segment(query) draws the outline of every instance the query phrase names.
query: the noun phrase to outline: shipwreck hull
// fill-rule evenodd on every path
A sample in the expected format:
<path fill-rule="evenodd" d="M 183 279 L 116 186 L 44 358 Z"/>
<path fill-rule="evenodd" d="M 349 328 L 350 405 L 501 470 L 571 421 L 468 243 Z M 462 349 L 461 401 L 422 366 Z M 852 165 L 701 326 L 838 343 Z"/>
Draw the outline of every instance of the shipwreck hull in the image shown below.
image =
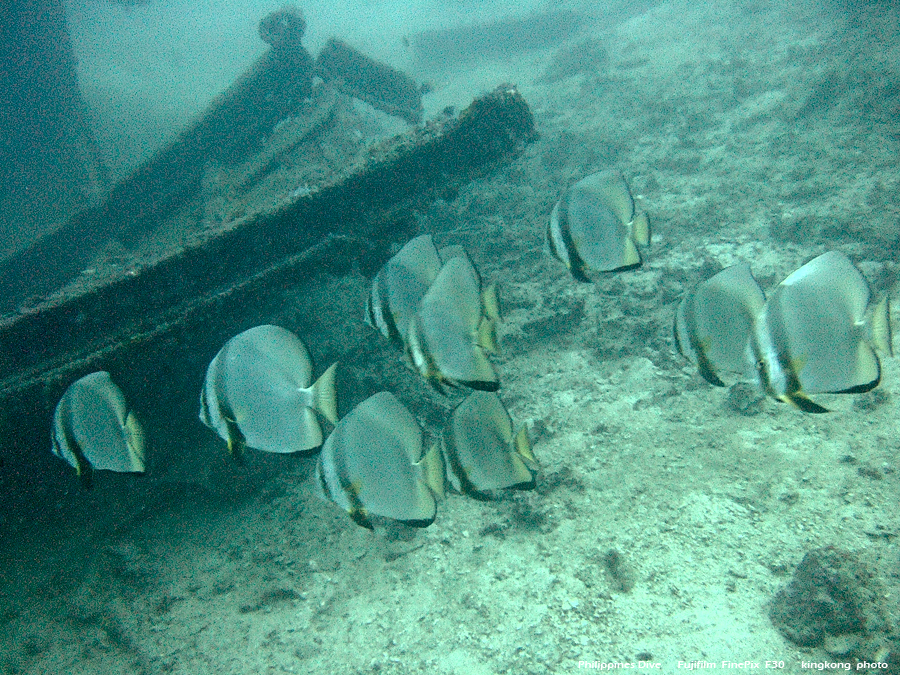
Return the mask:
<path fill-rule="evenodd" d="M 285 295 L 318 274 L 344 275 L 355 268 L 371 274 L 390 256 L 390 246 L 414 235 L 414 212 L 516 156 L 536 134 L 529 107 L 514 87 L 503 87 L 474 101 L 462 114 L 415 128 L 372 149 L 366 160 L 321 185 L 301 190 L 271 209 L 248 213 L 212 231 L 198 231 L 183 239 L 178 248 L 129 268 L 84 292 L 58 293 L 0 322 L 0 429 L 3 435 L 2 458 L 7 494 L 13 482 L 21 488 L 41 478 L 34 463 L 50 466 L 49 429 L 53 407 L 69 383 L 86 373 L 103 369 L 110 371 L 148 426 L 151 439 L 184 427 L 196 413 L 196 398 L 207 362 L 226 339 L 241 330 L 275 317 Z M 360 321 L 361 313 L 345 320 Z"/>

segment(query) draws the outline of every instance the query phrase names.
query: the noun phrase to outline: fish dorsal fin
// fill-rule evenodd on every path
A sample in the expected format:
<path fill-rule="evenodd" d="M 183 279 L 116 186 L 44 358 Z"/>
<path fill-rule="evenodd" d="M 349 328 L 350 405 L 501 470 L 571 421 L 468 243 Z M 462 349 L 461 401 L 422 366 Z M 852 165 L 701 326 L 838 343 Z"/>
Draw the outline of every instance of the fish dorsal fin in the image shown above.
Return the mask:
<path fill-rule="evenodd" d="M 477 391 L 470 394 L 463 402 L 458 405 L 453 414 L 453 426 L 459 424 L 463 426 L 475 424 L 487 425 L 495 430 L 503 443 L 509 444 L 513 441 L 512 423 L 508 412 L 499 397 L 494 393 Z"/>
<path fill-rule="evenodd" d="M 870 297 L 868 284 L 862 274 L 844 254 L 837 251 L 829 251 L 813 259 L 788 276 L 779 286 L 790 289 L 791 295 L 796 295 L 797 288 L 802 293 L 815 294 L 823 304 L 844 309 L 850 321 L 858 321 L 863 319 Z"/>
<path fill-rule="evenodd" d="M 635 208 L 632 196 L 624 177 L 618 170 L 605 170 L 590 175 L 578 182 L 602 198 L 603 202 L 612 210 L 623 225 L 630 223 L 635 218 Z"/>
<path fill-rule="evenodd" d="M 448 245 L 440 249 L 438 253 L 442 264 L 447 262 L 454 257 L 460 257 L 469 260 L 469 256 L 462 245 Z"/>
<path fill-rule="evenodd" d="M 471 335 L 475 335 L 482 316 L 481 294 L 477 274 L 470 262 L 466 259 L 454 257 L 445 264 L 423 299 L 423 305 L 429 303 L 442 303 L 451 311 L 459 316 L 470 329 Z"/>
<path fill-rule="evenodd" d="M 496 428 L 504 442 L 508 443 L 512 443 L 514 439 L 512 422 L 509 413 L 497 394 L 473 394 L 472 396 L 484 410 L 485 415 Z"/>
<path fill-rule="evenodd" d="M 744 308 L 747 316 L 756 317 L 762 310 L 766 302 L 765 294 L 753 275 L 749 265 L 745 261 L 726 268 L 706 281 L 705 285 L 711 289 L 728 295 Z"/>
<path fill-rule="evenodd" d="M 441 259 L 430 235 L 425 234 L 411 240 L 391 259 L 390 263 L 401 265 L 426 285 L 430 284 L 435 279 L 441 268 Z"/>
<path fill-rule="evenodd" d="M 234 338 L 234 350 L 240 343 L 240 359 L 256 356 L 261 366 L 270 369 L 273 375 L 288 380 L 296 387 L 308 387 L 312 380 L 312 362 L 308 349 L 301 339 L 286 329 L 273 325 L 262 325 L 248 330 Z"/>

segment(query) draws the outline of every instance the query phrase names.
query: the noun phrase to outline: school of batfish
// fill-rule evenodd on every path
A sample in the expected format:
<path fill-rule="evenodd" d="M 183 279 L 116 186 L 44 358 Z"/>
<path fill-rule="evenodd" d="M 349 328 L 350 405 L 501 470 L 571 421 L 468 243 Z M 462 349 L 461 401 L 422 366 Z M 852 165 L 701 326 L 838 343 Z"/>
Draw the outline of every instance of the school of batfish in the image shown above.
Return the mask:
<path fill-rule="evenodd" d="M 502 489 L 534 489 L 537 465 L 525 427 L 517 431 L 498 394 L 500 379 L 489 357 L 498 352 L 497 327 L 501 320 L 495 286 L 485 284 L 462 246 L 436 247 L 427 233 L 408 242 L 375 275 L 366 301 L 365 320 L 405 353 L 408 364 L 438 391 L 461 387 L 473 390 L 451 413 L 443 432 L 429 446 L 413 413 L 390 392 L 377 392 L 338 419 L 334 364 L 315 380 L 309 352 L 298 336 L 274 324 L 257 326 L 230 338 L 210 362 L 200 392 L 200 420 L 224 441 L 230 454 L 239 460 L 247 448 L 270 453 L 306 453 L 319 450 L 314 481 L 318 493 L 346 511 L 357 524 L 372 529 L 374 516 L 423 527 L 435 521 L 438 503 L 450 491 L 481 500 L 493 499 Z M 873 303 L 866 279 L 844 254 L 832 250 L 805 264 L 780 283 L 768 299 L 745 262 L 725 269 L 688 291 L 677 307 L 674 325 L 676 347 L 711 385 L 726 386 L 729 381 L 750 380 L 765 394 L 812 413 L 827 412 L 809 394 L 865 392 L 879 385 L 882 369 L 876 352 L 893 355 L 888 298 Z M 575 182 L 553 207 L 546 236 L 549 253 L 563 262 L 575 280 L 587 282 L 599 274 L 640 267 L 639 247 L 650 245 L 650 223 L 620 172 L 606 169 Z M 56 407 L 52 427 L 52 451 L 73 466 L 87 487 L 94 471 L 144 472 L 145 442 L 141 426 L 107 371 L 88 374 L 70 385 Z M 322 420 L 334 426 L 326 438 Z"/>

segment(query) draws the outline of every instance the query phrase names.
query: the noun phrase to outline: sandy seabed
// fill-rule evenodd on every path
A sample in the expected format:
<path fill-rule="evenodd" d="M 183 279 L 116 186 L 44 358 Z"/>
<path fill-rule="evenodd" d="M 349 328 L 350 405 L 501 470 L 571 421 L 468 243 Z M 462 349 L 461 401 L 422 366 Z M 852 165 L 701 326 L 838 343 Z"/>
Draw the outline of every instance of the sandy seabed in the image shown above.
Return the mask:
<path fill-rule="evenodd" d="M 432 109 L 505 81 L 515 81 L 533 110 L 540 136 L 518 159 L 421 214 L 420 229 L 443 243 L 463 243 L 487 280 L 499 282 L 504 313 L 500 392 L 516 424 L 527 424 L 541 468 L 537 490 L 484 504 L 453 496 L 441 505 L 435 525 L 416 532 L 387 526 L 371 534 L 313 495 L 308 477 L 314 460 L 253 455 L 244 468 L 228 464 L 218 438 L 201 450 L 210 461 L 195 482 L 158 484 L 154 506 L 134 512 L 115 503 L 122 517 L 101 527 L 54 529 L 8 581 L 9 607 L 0 614 L 0 670 L 4 673 L 160 673 L 232 675 L 282 673 L 426 673 L 463 675 L 578 672 L 580 661 L 661 664 L 640 672 L 679 672 L 679 662 L 783 662 L 782 673 L 806 672 L 803 662 L 840 661 L 822 648 L 801 649 L 784 639 L 768 619 L 768 603 L 807 551 L 833 544 L 856 554 L 871 570 L 889 624 L 900 622 L 897 534 L 900 368 L 885 358 L 879 394 L 815 397 L 833 412 L 814 416 L 768 400 L 752 415 L 731 408 L 727 391 L 708 386 L 675 351 L 671 326 L 678 298 L 712 270 L 744 259 L 767 290 L 810 258 L 829 249 L 842 250 L 858 263 L 877 293 L 891 293 L 897 279 L 900 226 L 897 161 L 900 108 L 900 17 L 892 4 L 824 9 L 771 2 L 672 3 L 550 49 L 466 65 L 469 71 L 433 74 Z M 586 174 L 612 166 L 620 167 L 652 217 L 654 240 L 640 269 L 579 285 L 542 248 L 549 212 L 565 186 Z M 360 322 L 366 278 L 322 279 L 316 293 L 302 293 L 278 321 L 338 357 L 347 385 L 341 408 L 388 387 L 413 408 L 433 438 L 461 394 L 440 398 L 402 365 L 401 356 Z"/>

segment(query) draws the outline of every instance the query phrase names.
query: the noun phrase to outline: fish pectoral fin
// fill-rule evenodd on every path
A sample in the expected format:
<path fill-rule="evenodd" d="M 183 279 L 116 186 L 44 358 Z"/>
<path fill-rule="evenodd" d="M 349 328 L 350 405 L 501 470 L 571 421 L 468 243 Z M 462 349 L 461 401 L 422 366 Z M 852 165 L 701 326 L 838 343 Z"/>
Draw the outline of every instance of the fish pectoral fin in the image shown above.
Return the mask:
<path fill-rule="evenodd" d="M 358 479 L 344 483 L 342 480 L 341 488 L 349 503 L 348 513 L 353 521 L 362 527 L 370 530 L 374 530 L 374 526 L 371 520 L 367 509 L 360 498 L 361 484 Z"/>
<path fill-rule="evenodd" d="M 709 383 L 715 386 L 721 387 L 725 387 L 726 385 L 715 372 L 713 365 L 707 355 L 704 347 L 701 342 L 696 351 L 697 365 L 699 374 Z"/>
<path fill-rule="evenodd" d="M 592 283 L 592 280 L 589 275 L 587 266 L 579 259 L 571 263 L 566 263 L 573 278 L 577 281 L 584 283 Z"/>
<path fill-rule="evenodd" d="M 238 439 L 229 439 L 227 442 L 227 448 L 230 455 L 238 464 L 244 464 L 244 453 L 246 448 L 246 444 L 243 438 Z"/>
<path fill-rule="evenodd" d="M 428 383 L 437 393 L 443 396 L 447 396 L 447 392 L 445 386 L 455 388 L 454 384 L 448 380 L 446 380 L 440 373 L 436 372 L 425 376 Z"/>
<path fill-rule="evenodd" d="M 226 437 L 227 449 L 232 458 L 239 463 L 243 463 L 243 456 L 246 446 L 246 439 L 240 429 L 236 420 L 227 417 L 223 417 L 226 425 Z"/>

